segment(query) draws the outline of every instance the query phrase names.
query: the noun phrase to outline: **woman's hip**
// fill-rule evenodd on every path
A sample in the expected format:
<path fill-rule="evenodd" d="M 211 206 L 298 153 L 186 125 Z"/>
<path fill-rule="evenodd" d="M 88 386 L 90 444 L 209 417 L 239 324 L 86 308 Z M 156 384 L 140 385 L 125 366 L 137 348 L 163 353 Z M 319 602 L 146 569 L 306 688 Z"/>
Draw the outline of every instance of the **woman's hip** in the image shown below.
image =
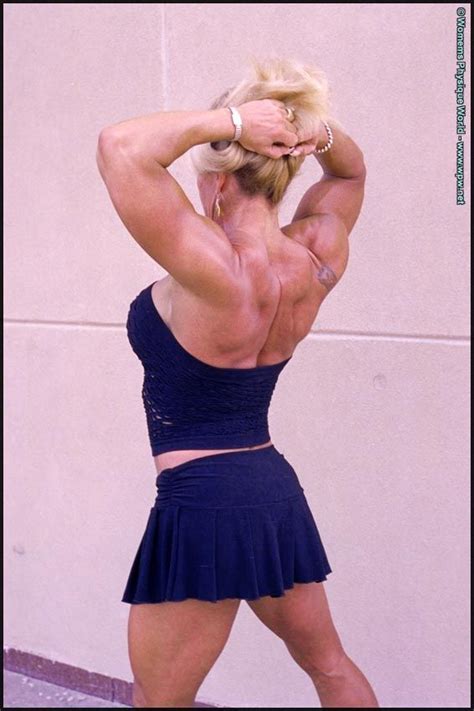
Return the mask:
<path fill-rule="evenodd" d="M 157 495 L 155 504 L 158 509 L 173 505 L 206 508 L 233 507 L 269 504 L 281 502 L 302 495 L 303 490 L 294 469 L 273 444 L 264 448 L 220 453 L 198 457 L 173 467 L 166 468 L 156 477 Z"/>

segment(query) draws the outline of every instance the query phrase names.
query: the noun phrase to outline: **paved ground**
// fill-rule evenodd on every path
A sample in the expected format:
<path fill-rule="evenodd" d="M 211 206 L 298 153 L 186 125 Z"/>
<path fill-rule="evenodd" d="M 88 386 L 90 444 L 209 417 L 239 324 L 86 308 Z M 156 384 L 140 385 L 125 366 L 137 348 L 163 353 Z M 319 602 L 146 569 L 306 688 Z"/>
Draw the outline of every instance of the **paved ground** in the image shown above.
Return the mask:
<path fill-rule="evenodd" d="M 67 689 L 66 688 L 4 670 L 4 696 L 3 707 L 8 708 L 54 708 L 77 707 L 104 708 L 125 707 L 125 706 Z"/>

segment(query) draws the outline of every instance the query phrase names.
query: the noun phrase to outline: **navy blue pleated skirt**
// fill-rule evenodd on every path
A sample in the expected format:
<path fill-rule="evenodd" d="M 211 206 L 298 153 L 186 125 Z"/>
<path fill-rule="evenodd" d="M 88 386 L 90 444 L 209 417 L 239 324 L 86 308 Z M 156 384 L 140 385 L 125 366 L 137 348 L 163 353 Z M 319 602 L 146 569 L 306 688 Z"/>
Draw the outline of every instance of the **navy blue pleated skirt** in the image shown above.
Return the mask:
<path fill-rule="evenodd" d="M 164 470 L 156 478 L 157 496 L 131 569 L 122 600 L 131 604 L 179 601 L 191 598 L 214 602 L 226 598 L 253 600 L 263 596 L 280 597 L 296 583 L 320 582 L 325 580 L 331 569 L 314 519 L 294 469 L 274 446 L 264 448 L 207 455 Z"/>

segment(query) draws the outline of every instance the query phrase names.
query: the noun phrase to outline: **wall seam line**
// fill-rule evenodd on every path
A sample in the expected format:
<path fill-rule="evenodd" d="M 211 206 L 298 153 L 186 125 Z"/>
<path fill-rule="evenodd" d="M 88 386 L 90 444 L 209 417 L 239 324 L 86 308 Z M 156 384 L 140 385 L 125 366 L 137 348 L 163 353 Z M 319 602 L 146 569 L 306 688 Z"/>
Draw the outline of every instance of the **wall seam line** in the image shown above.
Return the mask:
<path fill-rule="evenodd" d="M 302 340 L 316 340 L 320 341 L 327 340 L 362 340 L 393 341 L 427 343 L 435 343 L 453 345 L 470 345 L 470 338 L 466 336 L 446 336 L 423 334 L 403 334 L 376 332 L 354 332 L 341 330 L 342 331 L 312 331 Z M 31 326 L 48 328 L 117 330 L 122 331 L 126 329 L 126 325 L 122 323 L 92 322 L 22 319 L 4 318 L 4 325 Z"/>

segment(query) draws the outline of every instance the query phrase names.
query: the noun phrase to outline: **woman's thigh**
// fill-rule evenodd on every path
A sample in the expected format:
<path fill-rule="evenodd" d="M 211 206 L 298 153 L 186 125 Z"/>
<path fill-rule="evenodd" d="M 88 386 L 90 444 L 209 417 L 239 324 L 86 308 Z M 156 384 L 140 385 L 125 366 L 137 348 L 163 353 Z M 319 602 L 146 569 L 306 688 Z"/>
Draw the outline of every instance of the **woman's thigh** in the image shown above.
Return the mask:
<path fill-rule="evenodd" d="M 228 638 L 241 600 L 235 599 L 222 600 L 215 603 L 191 599 L 181 601 L 131 605 L 128 627 L 128 644 L 131 667 L 135 680 L 141 691 L 149 698 L 173 699 L 177 689 L 186 696 L 194 696 L 223 649 Z"/>
<path fill-rule="evenodd" d="M 294 588 L 286 591 L 284 596 L 277 598 L 266 596 L 254 601 L 247 601 L 251 609 L 265 625 L 283 640 L 295 660 L 310 673 L 314 671 L 330 671 L 340 659 L 344 651 L 338 634 L 333 622 L 323 583 L 311 583 L 295 584 Z"/>

